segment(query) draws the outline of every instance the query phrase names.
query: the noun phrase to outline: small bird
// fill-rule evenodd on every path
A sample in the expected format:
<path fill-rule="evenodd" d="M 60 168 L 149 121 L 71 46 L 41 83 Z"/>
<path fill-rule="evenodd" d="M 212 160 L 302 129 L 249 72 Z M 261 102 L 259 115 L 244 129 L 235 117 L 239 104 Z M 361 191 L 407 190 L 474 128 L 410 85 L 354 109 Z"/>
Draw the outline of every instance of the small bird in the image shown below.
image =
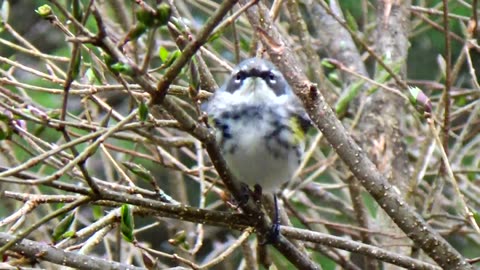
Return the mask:
<path fill-rule="evenodd" d="M 240 63 L 233 71 L 229 79 L 206 103 L 202 104 L 202 109 L 208 114 L 210 122 L 216 130 L 216 138 L 229 168 L 238 180 L 246 184 L 250 187 L 261 187 L 261 192 L 278 192 L 284 183 L 290 180 L 301 162 L 304 151 L 304 141 L 305 133 L 310 124 L 309 118 L 301 104 L 282 74 L 271 62 L 258 58 L 250 58 Z"/>

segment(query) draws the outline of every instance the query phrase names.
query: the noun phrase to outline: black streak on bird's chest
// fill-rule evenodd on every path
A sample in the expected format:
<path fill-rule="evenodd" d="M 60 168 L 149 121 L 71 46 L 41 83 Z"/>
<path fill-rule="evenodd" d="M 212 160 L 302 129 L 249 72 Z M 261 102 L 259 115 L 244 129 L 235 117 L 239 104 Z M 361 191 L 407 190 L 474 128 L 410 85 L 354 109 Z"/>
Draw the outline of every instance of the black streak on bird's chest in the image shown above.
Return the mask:
<path fill-rule="evenodd" d="M 240 125 L 250 132 L 258 132 L 259 138 L 264 140 L 263 143 L 269 152 L 276 158 L 283 156 L 291 149 L 297 147 L 291 144 L 286 137 L 293 136 L 293 132 L 289 125 L 289 120 L 283 116 L 279 115 L 273 108 L 262 106 L 238 106 L 229 109 L 229 111 L 224 111 L 214 118 L 215 127 L 221 133 L 220 144 L 224 153 L 234 154 L 238 147 L 238 141 L 243 134 L 232 134 L 233 130 L 230 126 L 234 124 Z M 259 130 L 260 126 L 263 130 Z"/>

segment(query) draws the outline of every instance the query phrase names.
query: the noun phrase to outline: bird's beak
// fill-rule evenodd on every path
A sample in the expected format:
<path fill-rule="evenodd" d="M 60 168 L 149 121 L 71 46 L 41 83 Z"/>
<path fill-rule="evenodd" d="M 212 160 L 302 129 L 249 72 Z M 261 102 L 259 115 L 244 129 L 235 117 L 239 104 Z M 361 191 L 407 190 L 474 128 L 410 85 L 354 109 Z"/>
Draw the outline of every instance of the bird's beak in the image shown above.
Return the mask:
<path fill-rule="evenodd" d="M 255 77 L 249 77 L 244 81 L 245 93 L 251 93 L 255 92 L 258 87 L 260 86 L 261 82 L 260 83 L 261 78 Z"/>

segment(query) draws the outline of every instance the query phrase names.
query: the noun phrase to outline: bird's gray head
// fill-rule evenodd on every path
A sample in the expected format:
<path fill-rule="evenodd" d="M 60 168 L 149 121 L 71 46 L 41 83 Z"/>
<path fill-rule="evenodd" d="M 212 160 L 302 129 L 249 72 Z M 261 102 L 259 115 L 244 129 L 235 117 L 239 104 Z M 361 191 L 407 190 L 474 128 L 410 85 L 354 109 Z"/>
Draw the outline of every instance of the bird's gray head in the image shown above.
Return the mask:
<path fill-rule="evenodd" d="M 221 90 L 228 92 L 235 95 L 248 96 L 246 95 L 263 96 L 275 96 L 290 95 L 292 92 L 290 87 L 281 72 L 269 61 L 258 58 L 251 58 L 243 61 L 234 69 L 231 76 L 227 82 L 222 88 Z"/>
<path fill-rule="evenodd" d="M 222 87 L 218 89 L 212 98 L 202 104 L 201 109 L 211 115 L 238 105 L 261 106 L 269 105 L 274 106 L 291 106 L 296 107 L 299 102 L 281 72 L 269 61 L 258 58 L 251 58 L 243 61 L 234 69 L 230 77 Z"/>

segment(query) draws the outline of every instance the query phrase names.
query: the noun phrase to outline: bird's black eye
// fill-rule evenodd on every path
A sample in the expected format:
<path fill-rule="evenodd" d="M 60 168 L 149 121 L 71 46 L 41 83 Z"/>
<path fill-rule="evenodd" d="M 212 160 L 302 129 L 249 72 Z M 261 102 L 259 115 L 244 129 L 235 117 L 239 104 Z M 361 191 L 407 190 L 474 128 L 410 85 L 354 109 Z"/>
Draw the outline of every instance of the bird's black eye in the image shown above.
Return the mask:
<path fill-rule="evenodd" d="M 270 72 L 269 72 L 267 77 L 270 83 L 276 83 L 276 77 L 274 73 Z"/>
<path fill-rule="evenodd" d="M 235 83 L 239 83 L 245 79 L 245 73 L 241 71 L 237 73 L 234 78 L 235 78 Z"/>

